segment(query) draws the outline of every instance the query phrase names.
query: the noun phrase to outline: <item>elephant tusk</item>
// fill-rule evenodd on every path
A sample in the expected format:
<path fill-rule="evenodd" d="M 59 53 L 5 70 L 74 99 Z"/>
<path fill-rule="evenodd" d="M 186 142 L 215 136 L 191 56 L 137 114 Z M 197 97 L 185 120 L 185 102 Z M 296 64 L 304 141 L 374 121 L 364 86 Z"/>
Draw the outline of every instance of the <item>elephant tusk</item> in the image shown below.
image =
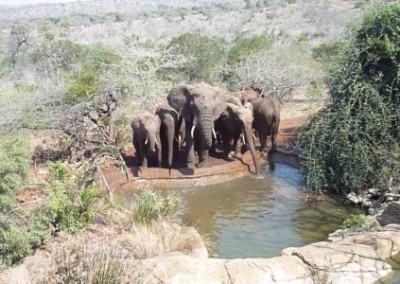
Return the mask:
<path fill-rule="evenodd" d="M 191 129 L 191 136 L 193 139 L 194 135 L 195 125 L 193 125 Z"/>
<path fill-rule="evenodd" d="M 256 139 L 256 137 L 253 133 L 252 136 L 255 141 Z"/>
<path fill-rule="evenodd" d="M 244 136 L 243 135 L 241 136 L 243 145 L 246 145 L 246 142 Z"/>
<path fill-rule="evenodd" d="M 147 145 L 148 143 L 148 136 L 146 136 L 146 141 L 145 139 L 144 145 Z"/>
<path fill-rule="evenodd" d="M 155 145 L 158 146 L 159 146 L 159 144 L 156 138 L 155 141 Z"/>
<path fill-rule="evenodd" d="M 212 128 L 212 133 L 215 140 L 217 139 L 217 136 L 214 128 Z"/>

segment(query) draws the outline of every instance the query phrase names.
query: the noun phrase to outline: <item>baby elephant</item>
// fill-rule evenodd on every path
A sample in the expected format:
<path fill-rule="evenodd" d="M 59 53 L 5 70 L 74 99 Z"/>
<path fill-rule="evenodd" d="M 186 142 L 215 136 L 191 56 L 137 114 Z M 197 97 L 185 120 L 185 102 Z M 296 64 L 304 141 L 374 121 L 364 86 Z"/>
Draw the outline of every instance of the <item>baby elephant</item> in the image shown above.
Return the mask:
<path fill-rule="evenodd" d="M 139 166 L 147 167 L 149 164 L 149 167 L 153 160 L 155 166 L 160 167 L 161 161 L 161 154 L 162 152 L 160 140 L 160 127 L 161 123 L 159 117 L 155 115 L 148 112 L 144 112 L 137 115 L 132 119 L 131 125 L 133 132 L 133 144 L 135 148 L 137 161 Z"/>

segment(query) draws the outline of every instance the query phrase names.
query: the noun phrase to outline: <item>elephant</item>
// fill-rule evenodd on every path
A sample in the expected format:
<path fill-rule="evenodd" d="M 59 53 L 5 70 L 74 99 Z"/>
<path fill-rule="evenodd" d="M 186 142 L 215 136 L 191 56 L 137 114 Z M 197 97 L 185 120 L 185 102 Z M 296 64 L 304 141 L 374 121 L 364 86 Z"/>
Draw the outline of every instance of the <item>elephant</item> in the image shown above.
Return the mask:
<path fill-rule="evenodd" d="M 185 131 L 186 135 L 185 142 L 186 143 L 185 158 L 187 168 L 194 169 L 195 165 L 194 156 L 194 144 L 198 145 L 199 160 L 198 167 L 203 167 L 208 165 L 208 151 L 212 144 L 212 137 L 215 132 L 213 128 L 214 122 L 226 108 L 225 92 L 219 88 L 211 86 L 205 83 L 199 83 L 194 85 L 180 84 L 171 89 L 167 97 L 169 105 L 177 111 L 185 122 Z"/>
<path fill-rule="evenodd" d="M 253 127 L 258 134 L 260 142 L 261 150 L 265 150 L 267 145 L 267 137 L 271 135 L 271 149 L 272 151 L 276 150 L 276 140 L 279 128 L 280 120 L 280 107 L 276 105 L 272 99 L 268 97 L 261 98 L 263 97 L 249 100 L 253 107 L 253 115 L 254 119 L 253 123 Z"/>
<path fill-rule="evenodd" d="M 160 134 L 162 149 L 161 166 L 166 166 L 171 169 L 173 160 L 177 160 L 177 156 L 179 149 L 179 134 L 180 130 L 179 119 L 179 113 L 169 105 L 167 103 L 163 103 L 157 107 L 155 114 L 159 117 L 161 124 L 160 130 Z"/>
<path fill-rule="evenodd" d="M 256 99 L 261 97 L 261 93 L 260 93 L 257 91 L 250 87 L 243 87 L 242 90 L 232 93 L 230 94 L 234 97 L 238 98 L 242 104 L 251 100 Z"/>
<path fill-rule="evenodd" d="M 155 115 L 148 112 L 144 112 L 134 116 L 131 122 L 131 126 L 133 131 L 133 144 L 135 148 L 136 152 L 136 157 L 138 161 L 139 166 L 147 167 L 152 160 L 157 160 L 154 164 L 159 167 L 160 167 L 162 148 L 160 140 L 160 130 L 161 122 L 158 116 Z"/>
<path fill-rule="evenodd" d="M 256 158 L 256 152 L 253 137 L 253 110 L 251 104 L 244 106 L 239 102 L 239 104 L 227 103 L 227 106 L 225 110 L 220 116 L 215 123 L 215 129 L 221 134 L 223 142 L 224 156 L 225 160 L 229 158 L 229 154 L 231 150 L 231 144 L 233 140 L 235 154 L 234 155 L 235 158 L 241 158 L 241 151 L 242 145 L 240 139 L 243 132 L 249 148 L 255 168 L 255 173 L 258 174 L 258 166 Z"/>

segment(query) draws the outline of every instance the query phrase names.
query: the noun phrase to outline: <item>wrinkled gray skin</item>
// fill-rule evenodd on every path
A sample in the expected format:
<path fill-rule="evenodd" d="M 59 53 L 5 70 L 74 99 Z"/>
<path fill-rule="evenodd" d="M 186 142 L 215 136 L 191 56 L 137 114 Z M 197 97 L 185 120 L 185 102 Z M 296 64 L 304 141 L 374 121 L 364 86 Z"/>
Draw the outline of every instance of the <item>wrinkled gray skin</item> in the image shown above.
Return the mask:
<path fill-rule="evenodd" d="M 256 152 L 253 137 L 253 112 L 252 105 L 248 104 L 246 107 L 241 104 L 239 100 L 235 103 L 227 103 L 227 107 L 215 123 L 215 129 L 221 134 L 223 142 L 224 156 L 225 160 L 229 158 L 229 154 L 231 150 L 231 144 L 233 143 L 235 153 L 234 158 L 241 158 L 241 152 L 242 144 L 240 140 L 242 133 L 244 133 L 253 161 L 255 168 L 255 173 L 258 174 L 258 166 L 256 158 Z M 233 99 L 227 98 L 228 101 L 236 101 Z"/>
<path fill-rule="evenodd" d="M 156 114 L 159 118 L 161 123 L 160 134 L 162 149 L 161 166 L 171 168 L 172 166 L 173 160 L 176 160 L 179 149 L 179 134 L 180 130 L 179 121 L 179 113 L 165 102 L 157 107 Z"/>
<path fill-rule="evenodd" d="M 258 134 L 260 142 L 261 150 L 266 150 L 267 144 L 267 137 L 270 136 L 271 138 L 271 150 L 275 150 L 277 145 L 276 144 L 276 140 L 279 128 L 280 118 L 280 110 L 278 106 L 274 102 L 274 101 L 267 97 L 263 98 L 260 98 L 249 100 L 253 107 L 253 115 L 254 119 L 253 123 L 253 127 Z"/>
<path fill-rule="evenodd" d="M 159 117 L 155 115 L 148 112 L 144 112 L 137 115 L 132 119 L 131 125 L 133 132 L 133 144 L 135 148 L 136 152 L 136 157 L 138 161 L 139 166 L 148 167 L 148 161 L 156 158 L 157 162 L 157 166 L 160 166 L 161 156 L 162 150 L 160 140 L 160 129 L 161 123 Z"/>
<path fill-rule="evenodd" d="M 194 168 L 194 139 L 197 139 L 196 144 L 198 145 L 199 159 L 198 167 L 203 167 L 208 165 L 208 151 L 212 144 L 212 129 L 214 125 L 214 121 L 219 117 L 226 107 L 225 95 L 222 90 L 204 83 L 200 83 L 195 85 L 180 84 L 173 88 L 169 93 L 167 97 L 168 103 L 176 110 L 185 121 L 186 143 L 185 159 L 187 163 L 188 168 Z M 191 128 L 194 126 L 195 130 Z M 193 135 L 195 133 L 198 135 Z"/>
<path fill-rule="evenodd" d="M 232 96 L 238 98 L 243 105 L 247 102 L 261 97 L 260 93 L 257 92 L 250 88 L 243 88 L 242 90 L 237 92 L 231 93 Z"/>

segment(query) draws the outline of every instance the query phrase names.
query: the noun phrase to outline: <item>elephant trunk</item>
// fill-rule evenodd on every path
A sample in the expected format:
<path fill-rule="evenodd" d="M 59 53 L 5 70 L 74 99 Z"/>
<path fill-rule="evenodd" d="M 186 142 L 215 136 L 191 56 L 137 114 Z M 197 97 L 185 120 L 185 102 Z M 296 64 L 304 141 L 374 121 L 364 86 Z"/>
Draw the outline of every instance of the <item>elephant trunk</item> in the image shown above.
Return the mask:
<path fill-rule="evenodd" d="M 207 149 L 211 148 L 212 144 L 212 137 L 213 121 L 211 113 L 207 112 L 204 112 L 199 115 L 198 123 L 197 127 L 198 127 L 200 131 L 201 139 L 203 143 L 202 148 Z"/>
<path fill-rule="evenodd" d="M 156 142 L 158 145 L 158 142 L 156 138 L 156 135 L 152 134 L 148 132 L 146 138 L 145 144 L 146 144 L 149 151 L 154 153 L 156 149 L 155 150 Z"/>
<path fill-rule="evenodd" d="M 167 136 L 168 150 L 167 148 L 168 158 L 167 156 L 168 167 L 171 168 L 172 164 L 174 148 L 175 131 L 174 125 L 170 126 L 167 126 Z"/>
<path fill-rule="evenodd" d="M 255 173 L 257 174 L 259 173 L 257 161 L 256 156 L 256 152 L 253 137 L 252 125 L 250 124 L 251 125 L 246 125 L 244 131 L 245 129 L 245 134 L 249 149 L 251 154 L 255 169 Z"/>

